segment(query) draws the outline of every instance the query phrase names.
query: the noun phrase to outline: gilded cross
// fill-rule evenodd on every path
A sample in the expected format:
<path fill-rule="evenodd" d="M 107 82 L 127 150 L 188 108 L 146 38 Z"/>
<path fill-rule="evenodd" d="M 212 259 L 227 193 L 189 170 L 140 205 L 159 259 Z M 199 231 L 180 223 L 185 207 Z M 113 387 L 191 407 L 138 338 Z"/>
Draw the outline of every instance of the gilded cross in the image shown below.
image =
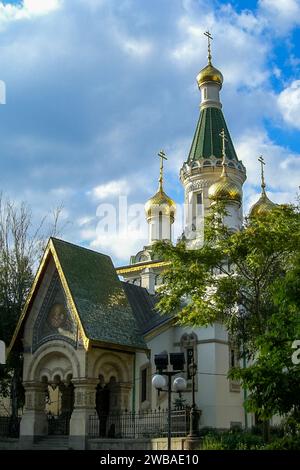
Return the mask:
<path fill-rule="evenodd" d="M 222 163 L 223 165 L 225 164 L 226 154 L 226 142 L 229 140 L 226 137 L 226 135 L 224 129 L 222 129 L 221 133 L 218 135 L 221 137 L 222 141 L 222 155 L 223 159 Z"/>
<path fill-rule="evenodd" d="M 214 39 L 213 38 L 211 34 L 208 29 L 208 31 L 204 32 L 203 34 L 207 37 L 208 43 L 208 62 L 210 66 L 211 64 L 211 45 L 210 41 Z"/>
<path fill-rule="evenodd" d="M 167 159 L 165 152 L 162 150 L 159 151 L 158 155 L 160 159 L 160 169 L 159 186 L 160 190 L 162 190 L 163 176 L 163 164 L 164 160 L 168 160 Z"/>
<path fill-rule="evenodd" d="M 265 186 L 264 174 L 264 168 L 265 162 L 263 156 L 261 155 L 258 159 L 258 160 L 261 164 L 261 186 L 264 192 L 266 185 Z"/>

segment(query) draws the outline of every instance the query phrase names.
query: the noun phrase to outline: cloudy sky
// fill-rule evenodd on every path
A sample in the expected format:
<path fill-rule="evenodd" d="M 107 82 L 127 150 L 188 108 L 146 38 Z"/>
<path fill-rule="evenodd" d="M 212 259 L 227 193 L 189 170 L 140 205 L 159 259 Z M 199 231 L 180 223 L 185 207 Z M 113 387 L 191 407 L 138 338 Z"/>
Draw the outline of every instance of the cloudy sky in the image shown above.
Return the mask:
<path fill-rule="evenodd" d="M 244 206 L 246 211 L 259 195 L 259 169 L 256 158 L 262 153 L 267 163 L 266 174 L 269 196 L 276 202 L 293 202 L 300 180 L 300 0 L 217 1 L 197 0 L 42 0 L 4 1 L 0 3 L 0 79 L 6 83 L 6 104 L 0 106 L 0 153 L 1 157 L 0 188 L 12 199 L 29 203 L 37 220 L 62 203 L 64 207 L 62 218 L 68 222 L 62 235 L 65 239 L 111 254 L 116 264 L 127 263 L 129 256 L 137 251 L 144 243 L 134 231 L 128 236 L 121 227 L 117 235 L 105 236 L 98 230 L 102 204 L 117 204 L 120 195 L 128 197 L 129 204 L 142 204 L 156 191 L 158 172 L 157 151 L 164 148 L 169 158 L 166 170 L 166 192 L 178 202 L 182 202 L 183 191 L 178 178 L 179 169 L 187 156 L 198 117 L 200 95 L 194 78 L 206 63 L 207 45 L 203 32 L 209 28 L 213 35 L 213 62 L 224 74 L 224 84 L 221 95 L 224 113 L 239 157 L 247 168 L 247 181 L 244 187 Z"/>

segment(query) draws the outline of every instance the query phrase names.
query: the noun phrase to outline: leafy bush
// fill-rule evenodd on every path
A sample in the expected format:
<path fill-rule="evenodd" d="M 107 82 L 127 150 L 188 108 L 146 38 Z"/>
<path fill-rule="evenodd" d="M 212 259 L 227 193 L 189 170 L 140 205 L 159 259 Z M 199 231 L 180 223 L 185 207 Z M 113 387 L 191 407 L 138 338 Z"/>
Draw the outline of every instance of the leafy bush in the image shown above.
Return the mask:
<path fill-rule="evenodd" d="M 230 430 L 222 433 L 211 435 L 213 434 L 208 434 L 204 437 L 201 448 L 204 450 L 244 450 L 257 449 L 263 447 L 263 441 L 262 437 L 248 432 L 237 430 Z"/>
<path fill-rule="evenodd" d="M 300 450 L 300 436 L 293 436 L 289 435 L 274 440 L 270 443 L 264 446 L 264 450 Z"/>
<path fill-rule="evenodd" d="M 272 426 L 270 429 L 271 442 L 269 443 L 264 442 L 262 434 L 262 430 L 261 426 L 252 426 L 251 431 L 247 431 L 235 428 L 224 431 L 209 427 L 202 428 L 200 431 L 200 435 L 202 438 L 201 450 L 206 450 L 300 450 L 300 434 L 299 423 L 295 423 L 290 420 L 283 426 Z"/>
<path fill-rule="evenodd" d="M 199 435 L 200 437 L 204 437 L 208 435 L 211 436 L 218 436 L 223 432 L 217 429 L 212 427 L 206 426 L 207 427 L 202 427 L 199 431 Z"/>

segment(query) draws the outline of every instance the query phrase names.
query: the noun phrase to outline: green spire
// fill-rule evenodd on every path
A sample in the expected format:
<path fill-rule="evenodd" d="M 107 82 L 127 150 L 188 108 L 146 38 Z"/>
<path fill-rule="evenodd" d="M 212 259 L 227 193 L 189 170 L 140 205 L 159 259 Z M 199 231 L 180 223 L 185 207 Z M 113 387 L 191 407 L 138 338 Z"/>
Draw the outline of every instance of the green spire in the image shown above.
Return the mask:
<path fill-rule="evenodd" d="M 213 156 L 222 160 L 222 143 L 219 136 L 223 129 L 228 139 L 226 147 L 226 155 L 227 159 L 237 161 L 238 160 L 229 132 L 221 109 L 214 107 L 206 107 L 201 110 L 199 119 L 194 136 L 188 158 L 188 162 L 190 163 L 197 160 L 205 159 L 209 159 Z"/>

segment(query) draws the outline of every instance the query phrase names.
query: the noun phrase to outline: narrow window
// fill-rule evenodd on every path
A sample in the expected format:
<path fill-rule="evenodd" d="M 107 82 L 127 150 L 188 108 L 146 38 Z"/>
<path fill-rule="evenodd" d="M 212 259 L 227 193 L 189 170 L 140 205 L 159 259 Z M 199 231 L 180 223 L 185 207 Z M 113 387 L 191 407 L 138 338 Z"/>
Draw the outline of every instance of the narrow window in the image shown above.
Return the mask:
<path fill-rule="evenodd" d="M 231 363 L 231 367 L 235 367 L 236 363 L 235 350 L 233 349 L 232 348 L 230 352 L 231 356 L 230 363 Z"/>
<path fill-rule="evenodd" d="M 147 368 L 146 368 L 142 370 L 141 375 L 141 400 L 142 402 L 146 401 L 147 397 Z"/>
<path fill-rule="evenodd" d="M 197 193 L 196 202 L 196 211 L 197 215 L 201 215 L 202 213 L 202 193 Z"/>
<path fill-rule="evenodd" d="M 159 212 L 159 240 L 162 240 L 162 212 Z"/>

